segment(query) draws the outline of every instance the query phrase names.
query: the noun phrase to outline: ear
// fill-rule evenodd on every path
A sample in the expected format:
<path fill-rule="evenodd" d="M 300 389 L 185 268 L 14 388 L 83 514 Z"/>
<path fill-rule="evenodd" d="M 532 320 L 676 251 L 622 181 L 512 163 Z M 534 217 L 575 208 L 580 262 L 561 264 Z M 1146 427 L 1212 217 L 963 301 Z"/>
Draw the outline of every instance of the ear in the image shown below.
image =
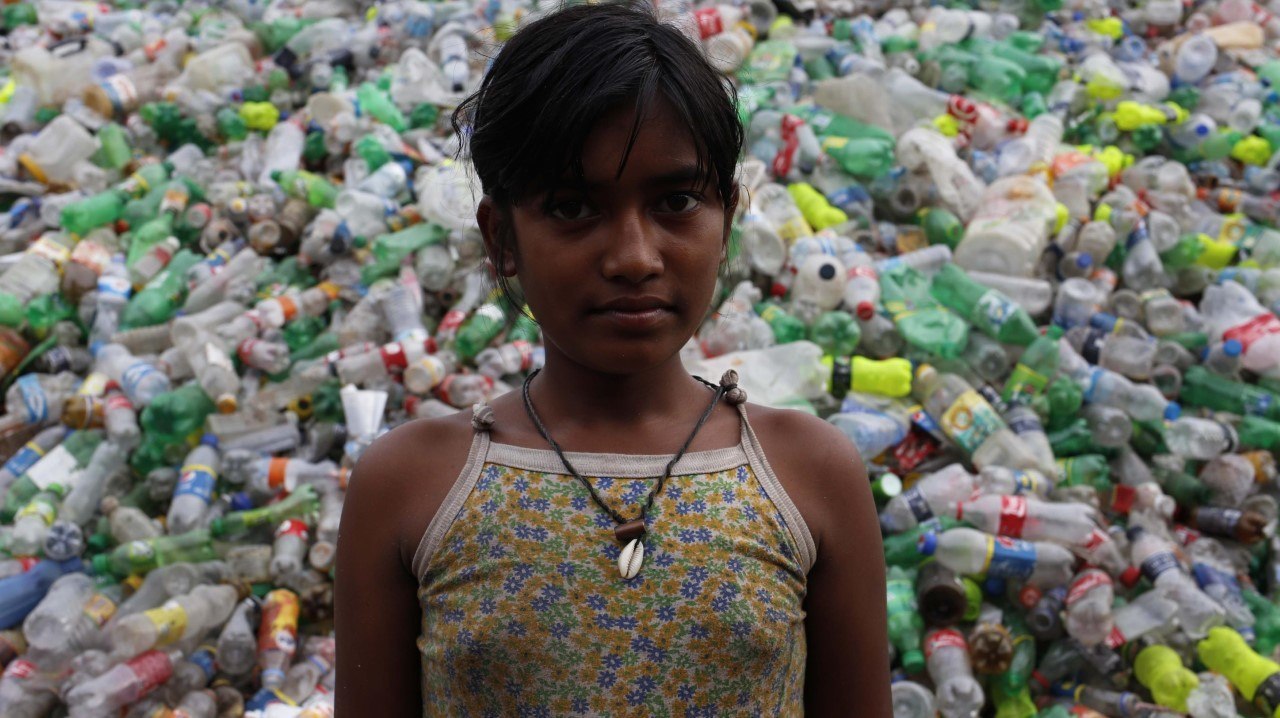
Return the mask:
<path fill-rule="evenodd" d="M 511 246 L 504 247 L 500 239 L 504 231 L 511 231 L 503 226 L 504 219 L 503 213 L 492 198 L 486 194 L 481 200 L 476 212 L 476 217 L 482 236 L 487 254 L 496 271 L 503 277 L 516 277 L 515 247 Z"/>

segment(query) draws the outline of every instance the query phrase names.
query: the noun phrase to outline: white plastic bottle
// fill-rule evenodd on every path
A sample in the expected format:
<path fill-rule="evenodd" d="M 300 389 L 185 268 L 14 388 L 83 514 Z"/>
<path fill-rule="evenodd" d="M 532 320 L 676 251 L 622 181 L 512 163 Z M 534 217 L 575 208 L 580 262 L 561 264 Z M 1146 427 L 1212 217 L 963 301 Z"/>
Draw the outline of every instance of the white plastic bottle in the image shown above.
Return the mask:
<path fill-rule="evenodd" d="M 1075 503 L 1053 503 L 1023 496 L 1006 496 L 984 495 L 960 502 L 955 507 L 955 517 L 991 534 L 1034 541 L 1052 541 L 1068 545 L 1084 546 L 1097 525 L 1097 512 L 1090 505 Z"/>
<path fill-rule="evenodd" d="M 211 502 L 220 466 L 217 437 L 211 433 L 202 437 L 200 444 L 188 454 L 181 469 L 179 480 L 175 489 L 167 517 L 167 525 L 171 535 L 184 534 L 198 527 Z"/>

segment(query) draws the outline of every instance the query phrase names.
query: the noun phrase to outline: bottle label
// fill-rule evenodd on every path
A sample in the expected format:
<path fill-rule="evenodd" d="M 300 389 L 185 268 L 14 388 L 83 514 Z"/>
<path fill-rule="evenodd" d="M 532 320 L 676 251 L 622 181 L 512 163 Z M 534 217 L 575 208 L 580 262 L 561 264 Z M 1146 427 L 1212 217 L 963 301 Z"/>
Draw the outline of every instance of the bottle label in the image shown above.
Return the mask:
<path fill-rule="evenodd" d="M 1244 398 L 1244 410 L 1246 415 L 1260 416 L 1264 416 L 1268 414 L 1273 401 L 1273 395 L 1267 392 L 1250 392 Z"/>
<path fill-rule="evenodd" d="M 993 289 L 983 294 L 976 302 L 973 315 L 976 324 L 989 334 L 996 335 L 1009 320 L 1016 315 L 1019 307 L 1001 292 Z"/>
<path fill-rule="evenodd" d="M 1007 383 L 1006 395 L 1010 401 L 1024 401 L 1042 392 L 1048 386 L 1048 378 L 1022 363 L 1018 363 L 1014 368 Z"/>
<path fill-rule="evenodd" d="M 1025 498 L 1018 496 L 1002 496 L 998 530 L 998 535 L 1020 538 L 1022 534 L 1027 517 L 1027 502 Z"/>
<path fill-rule="evenodd" d="M 1250 320 L 1226 330 L 1222 336 L 1223 341 L 1235 339 L 1241 343 L 1242 353 L 1247 352 L 1251 344 L 1266 336 L 1280 332 L 1280 320 L 1271 311 L 1257 316 Z"/>
<path fill-rule="evenodd" d="M 212 468 L 204 465 L 186 465 L 182 469 L 178 483 L 174 493 L 174 498 L 186 495 L 192 495 L 198 497 L 202 502 L 207 503 L 211 502 L 216 478 L 216 474 Z"/>
<path fill-rule="evenodd" d="M 146 611 L 144 615 L 150 620 L 156 632 L 157 638 L 157 645 L 167 645 L 181 639 L 187 628 L 188 617 L 186 609 L 174 601 L 169 601 L 160 607 Z"/>
<path fill-rule="evenodd" d="M 1106 573 L 1099 571 L 1089 571 L 1076 578 L 1070 585 L 1065 601 L 1066 605 L 1070 606 L 1078 602 L 1094 589 L 1103 586 L 1112 586 L 1112 581 Z"/>
<path fill-rule="evenodd" d="M 70 257 L 70 250 L 59 243 L 47 237 L 42 237 L 30 246 L 29 251 L 38 256 L 44 257 L 59 267 Z"/>
<path fill-rule="evenodd" d="M 291 591 L 278 589 L 268 594 L 264 603 L 262 619 L 259 634 L 259 652 L 277 650 L 292 655 L 296 648 L 296 633 L 300 608 L 298 596 Z"/>
<path fill-rule="evenodd" d="M 268 460 L 268 469 L 267 474 L 268 488 L 275 490 L 281 489 L 285 485 L 287 476 L 287 469 L 289 465 L 290 459 L 285 457 L 274 457 Z"/>
<path fill-rule="evenodd" d="M 718 8 L 713 7 L 700 9 L 695 12 L 695 16 L 697 23 L 701 39 L 705 40 L 724 31 L 724 22 Z"/>
<path fill-rule="evenodd" d="M 172 676 L 172 664 L 167 653 L 157 650 L 149 650 L 130 660 L 126 664 L 139 680 L 140 686 L 138 695 L 143 696 L 168 681 Z"/>
<path fill-rule="evenodd" d="M 73 250 L 70 259 L 74 262 L 88 268 L 96 275 L 101 275 L 111 261 L 112 253 L 108 248 L 99 242 L 81 240 Z"/>
<path fill-rule="evenodd" d="M 48 398 L 36 374 L 25 374 L 15 382 L 15 386 L 18 390 L 24 409 L 24 418 L 27 424 L 43 423 L 48 417 Z"/>
<path fill-rule="evenodd" d="M 926 659 L 931 658 L 934 653 L 941 649 L 956 648 L 968 653 L 968 646 L 962 634 L 953 629 L 943 629 L 930 634 L 926 639 L 924 645 L 924 652 Z"/>
<path fill-rule="evenodd" d="M 1128 639 L 1124 635 L 1119 628 L 1113 626 L 1112 630 L 1105 639 L 1105 645 L 1112 649 L 1118 648 L 1126 643 Z"/>
<path fill-rule="evenodd" d="M 150 378 L 154 375 L 158 374 L 157 370 L 149 364 L 143 361 L 137 361 L 131 365 L 122 373 L 120 382 L 121 386 L 127 394 L 132 395 L 136 394 L 142 382 Z"/>
<path fill-rule="evenodd" d="M 59 445 L 29 469 L 26 476 L 41 490 L 45 490 L 54 484 L 63 481 L 78 468 L 78 463 L 75 457 L 63 445 Z"/>
<path fill-rule="evenodd" d="M 55 508 L 50 503 L 43 499 L 32 499 L 15 514 L 15 523 L 24 518 L 31 516 L 36 516 L 47 526 L 53 523 L 56 516 Z"/>
<path fill-rule="evenodd" d="M 134 406 L 127 396 L 121 393 L 112 393 L 105 398 L 105 411 L 107 412 L 127 410 L 134 411 Z"/>
<path fill-rule="evenodd" d="M 934 516 L 932 511 L 919 488 L 920 487 L 913 487 L 903 492 L 901 495 L 911 512 L 918 522 L 926 521 Z"/>
<path fill-rule="evenodd" d="M 1034 411 L 1018 411 L 1008 422 L 1009 428 L 1016 434 L 1020 435 L 1030 433 L 1043 433 L 1043 426 Z"/>
<path fill-rule="evenodd" d="M 408 362 L 406 353 L 399 342 L 394 342 L 380 347 L 379 350 L 384 366 L 389 373 L 398 373 L 407 367 Z"/>
<path fill-rule="evenodd" d="M 280 524 L 275 533 L 275 539 L 290 535 L 298 537 L 304 542 L 308 540 L 308 531 L 305 523 L 296 519 L 287 519 Z"/>
<path fill-rule="evenodd" d="M 84 615 L 88 616 L 99 628 L 103 625 L 115 614 L 118 605 L 109 597 L 101 593 L 95 593 L 86 604 L 83 610 Z"/>
<path fill-rule="evenodd" d="M 33 441 L 27 443 L 14 454 L 4 465 L 4 469 L 8 470 L 14 476 L 18 476 L 27 471 L 36 464 L 44 454 L 44 450 Z"/>
<path fill-rule="evenodd" d="M 1154 583 L 1160 575 L 1171 570 L 1175 570 L 1179 568 L 1178 560 L 1172 552 L 1162 551 L 1151 555 L 1141 563 L 1140 569 L 1142 574 L 1150 581 Z"/>
<path fill-rule="evenodd" d="M 1194 514 L 1196 527 L 1201 533 L 1209 535 L 1228 538 L 1233 537 L 1243 515 L 1240 510 L 1231 508 L 1211 507 L 1202 507 L 1195 510 Z"/>
<path fill-rule="evenodd" d="M 1046 481 L 1042 475 L 1037 471 L 1025 470 L 1013 470 L 1014 494 L 1019 496 L 1028 494 L 1043 495 L 1047 493 L 1045 485 Z"/>
<path fill-rule="evenodd" d="M 911 422 L 922 430 L 941 441 L 945 439 L 945 435 L 935 419 L 919 405 L 915 405 L 909 409 Z"/>
<path fill-rule="evenodd" d="M 985 442 L 987 438 L 1001 428 L 1003 422 L 988 402 L 984 400 L 977 391 L 970 389 L 959 396 L 941 417 L 941 424 L 948 435 L 967 453 L 972 454 Z"/>
<path fill-rule="evenodd" d="M 465 318 L 465 312 L 455 309 L 450 309 L 442 318 L 438 326 L 437 333 L 441 338 L 449 338 L 461 325 Z"/>
<path fill-rule="evenodd" d="M 20 680 L 26 679 L 32 676 L 36 671 L 36 667 L 31 661 L 21 658 L 11 661 L 7 666 L 3 674 L 5 678 L 12 678 Z"/>
<path fill-rule="evenodd" d="M 1280 708 L 1280 672 L 1275 672 L 1262 681 L 1255 691 L 1254 704 L 1267 715 L 1273 715 L 1277 708 Z"/>
<path fill-rule="evenodd" d="M 1036 559 L 1036 548 L 1031 542 L 1003 537 L 989 537 L 987 549 L 988 556 L 986 574 L 993 577 L 1003 578 L 1026 579 L 1034 572 Z"/>

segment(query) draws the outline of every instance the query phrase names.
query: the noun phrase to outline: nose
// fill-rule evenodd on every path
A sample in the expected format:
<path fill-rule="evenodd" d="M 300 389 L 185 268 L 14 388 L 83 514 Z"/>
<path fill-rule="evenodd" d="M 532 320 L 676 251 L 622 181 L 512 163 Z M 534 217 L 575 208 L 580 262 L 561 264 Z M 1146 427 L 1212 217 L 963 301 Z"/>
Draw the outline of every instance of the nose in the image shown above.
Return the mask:
<path fill-rule="evenodd" d="M 602 272 L 607 279 L 620 279 L 636 285 L 660 274 L 665 269 L 660 246 L 660 231 L 645 214 L 644 210 L 636 209 L 619 213 L 605 229 L 609 234 L 601 268 Z"/>

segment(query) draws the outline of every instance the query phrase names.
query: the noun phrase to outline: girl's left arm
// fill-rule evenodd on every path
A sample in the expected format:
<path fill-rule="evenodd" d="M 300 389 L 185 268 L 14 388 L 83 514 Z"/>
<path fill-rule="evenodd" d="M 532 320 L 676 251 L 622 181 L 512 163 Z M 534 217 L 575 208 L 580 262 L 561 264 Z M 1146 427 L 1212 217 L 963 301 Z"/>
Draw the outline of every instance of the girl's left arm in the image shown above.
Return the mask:
<path fill-rule="evenodd" d="M 842 432 L 827 422 L 814 422 L 806 438 L 812 441 L 809 480 L 821 499 L 818 525 L 810 524 L 818 544 L 818 557 L 808 576 L 808 590 L 805 602 L 808 658 L 805 680 L 805 707 L 807 716 L 858 716 L 870 718 L 892 718 L 886 607 L 885 569 L 878 517 L 864 465 L 856 450 Z"/>

